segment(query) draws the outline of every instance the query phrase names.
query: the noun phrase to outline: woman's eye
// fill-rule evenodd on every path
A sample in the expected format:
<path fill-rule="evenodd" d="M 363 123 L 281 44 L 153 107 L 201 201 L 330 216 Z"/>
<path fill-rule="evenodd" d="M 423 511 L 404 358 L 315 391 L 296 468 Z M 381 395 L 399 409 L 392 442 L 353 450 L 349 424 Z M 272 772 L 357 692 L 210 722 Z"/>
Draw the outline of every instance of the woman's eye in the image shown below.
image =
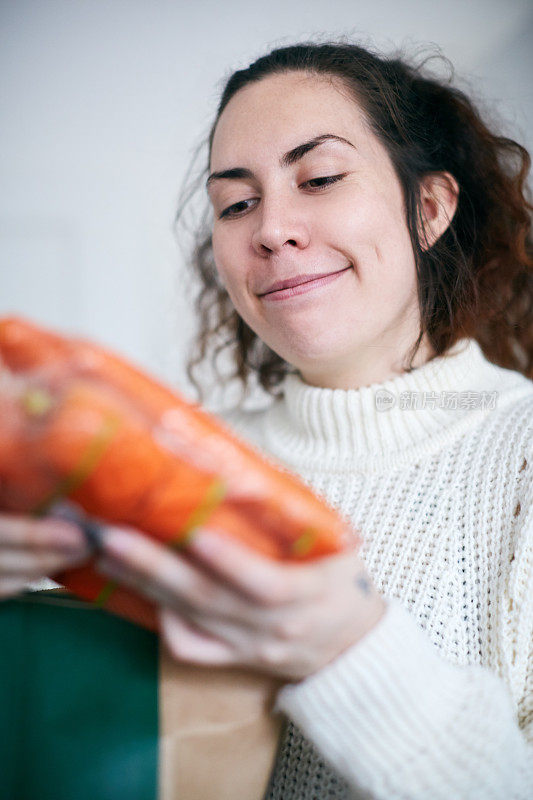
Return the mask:
<path fill-rule="evenodd" d="M 315 178 L 308 181 L 303 185 L 309 185 L 313 184 L 315 185 L 310 187 L 319 189 L 324 188 L 342 179 L 347 175 L 344 173 L 339 175 L 320 177 Z"/>
<path fill-rule="evenodd" d="M 228 207 L 222 211 L 219 215 L 219 219 L 222 219 L 224 217 L 233 217 L 238 216 L 249 209 L 245 204 L 253 201 L 249 200 L 243 200 Z"/>
<path fill-rule="evenodd" d="M 335 183 L 343 179 L 347 173 L 336 175 L 313 178 L 300 185 L 305 186 L 309 186 L 310 188 L 319 190 Z M 219 215 L 219 219 L 225 218 L 232 218 L 240 216 L 249 209 L 248 203 L 252 203 L 254 199 L 244 200 L 227 207 Z"/>

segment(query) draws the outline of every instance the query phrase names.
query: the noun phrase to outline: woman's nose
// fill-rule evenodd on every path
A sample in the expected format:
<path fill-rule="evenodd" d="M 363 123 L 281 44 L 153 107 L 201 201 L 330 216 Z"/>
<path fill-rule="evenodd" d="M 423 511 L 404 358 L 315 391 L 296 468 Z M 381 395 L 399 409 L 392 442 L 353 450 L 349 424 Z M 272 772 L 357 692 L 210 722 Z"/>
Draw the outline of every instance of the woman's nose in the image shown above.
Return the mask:
<path fill-rule="evenodd" d="M 278 252 L 285 244 L 300 249 L 306 248 L 309 243 L 309 230 L 306 222 L 298 212 L 294 203 L 271 202 L 267 205 L 264 201 L 257 217 L 258 222 L 252 236 L 252 247 L 262 256 Z"/>

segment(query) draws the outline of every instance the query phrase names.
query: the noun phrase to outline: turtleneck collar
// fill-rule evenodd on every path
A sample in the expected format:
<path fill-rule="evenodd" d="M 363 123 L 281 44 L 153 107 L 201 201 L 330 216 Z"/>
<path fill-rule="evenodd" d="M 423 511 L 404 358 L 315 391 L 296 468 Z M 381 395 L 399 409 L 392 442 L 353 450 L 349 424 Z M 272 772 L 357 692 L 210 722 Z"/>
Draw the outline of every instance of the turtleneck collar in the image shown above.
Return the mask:
<path fill-rule="evenodd" d="M 476 340 L 463 337 L 443 356 L 436 357 L 411 372 L 396 376 L 386 381 L 355 389 L 331 389 L 307 385 L 299 374 L 289 373 L 283 381 L 284 396 L 272 405 L 265 421 L 265 444 L 287 463 L 327 466 L 332 469 L 353 468 L 359 463 L 367 468 L 390 466 L 409 460 L 418 453 L 427 453 L 452 440 L 464 430 L 521 392 L 530 391 L 529 382 L 519 373 L 499 367 L 488 361 Z"/>

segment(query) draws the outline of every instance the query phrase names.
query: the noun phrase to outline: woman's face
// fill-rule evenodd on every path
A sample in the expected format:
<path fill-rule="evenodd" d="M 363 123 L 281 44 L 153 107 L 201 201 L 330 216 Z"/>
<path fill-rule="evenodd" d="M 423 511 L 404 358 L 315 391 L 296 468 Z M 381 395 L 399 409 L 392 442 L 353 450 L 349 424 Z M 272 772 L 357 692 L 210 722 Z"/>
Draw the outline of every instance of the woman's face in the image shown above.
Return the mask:
<path fill-rule="evenodd" d="M 405 218 L 402 190 L 387 153 L 365 122 L 361 110 L 339 83 L 299 72 L 270 76 L 239 90 L 225 108 L 216 127 L 211 152 L 210 173 L 223 173 L 208 180 L 208 189 L 214 212 L 213 245 L 216 268 L 239 315 L 271 349 L 297 368 L 308 384 L 333 388 L 356 388 L 385 380 L 400 371 L 405 354 L 417 338 L 419 321 L 414 258 Z M 311 276 L 325 274 L 332 277 L 297 289 L 267 292 L 274 283 L 304 275 L 307 283 Z M 418 360 L 422 364 L 429 354 L 421 348 Z"/>

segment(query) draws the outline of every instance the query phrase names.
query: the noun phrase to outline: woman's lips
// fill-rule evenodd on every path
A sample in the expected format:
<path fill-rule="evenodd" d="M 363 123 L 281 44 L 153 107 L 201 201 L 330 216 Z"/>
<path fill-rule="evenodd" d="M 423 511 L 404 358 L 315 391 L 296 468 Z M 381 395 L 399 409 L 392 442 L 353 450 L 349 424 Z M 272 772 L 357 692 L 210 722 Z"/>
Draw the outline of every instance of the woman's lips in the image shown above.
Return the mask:
<path fill-rule="evenodd" d="M 262 301 L 272 301 L 274 302 L 284 300 L 302 294 L 306 293 L 332 282 L 345 272 L 351 269 L 351 265 L 339 271 L 318 279 L 306 282 L 290 288 L 275 291 L 261 296 Z"/>

